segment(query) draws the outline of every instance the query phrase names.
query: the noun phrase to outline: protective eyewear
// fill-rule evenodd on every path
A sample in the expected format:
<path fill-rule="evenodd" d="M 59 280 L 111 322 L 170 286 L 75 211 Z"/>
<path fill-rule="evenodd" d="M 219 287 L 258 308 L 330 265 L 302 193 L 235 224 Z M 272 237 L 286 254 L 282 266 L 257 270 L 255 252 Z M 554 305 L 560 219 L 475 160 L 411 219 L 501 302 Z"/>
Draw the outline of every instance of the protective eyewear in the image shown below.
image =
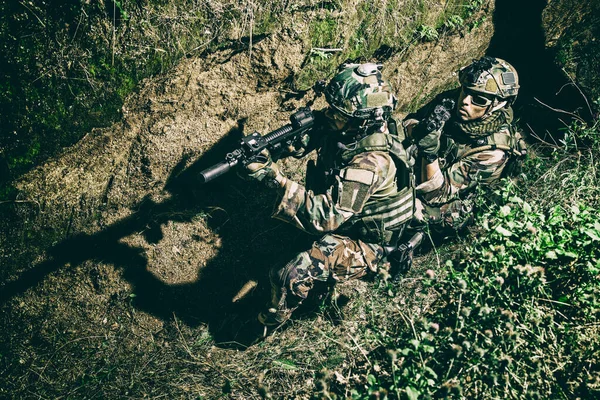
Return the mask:
<path fill-rule="evenodd" d="M 486 107 L 490 105 L 493 101 L 493 99 L 474 91 L 468 90 L 463 89 L 464 96 L 471 96 L 471 103 L 477 106 L 482 107 Z"/>

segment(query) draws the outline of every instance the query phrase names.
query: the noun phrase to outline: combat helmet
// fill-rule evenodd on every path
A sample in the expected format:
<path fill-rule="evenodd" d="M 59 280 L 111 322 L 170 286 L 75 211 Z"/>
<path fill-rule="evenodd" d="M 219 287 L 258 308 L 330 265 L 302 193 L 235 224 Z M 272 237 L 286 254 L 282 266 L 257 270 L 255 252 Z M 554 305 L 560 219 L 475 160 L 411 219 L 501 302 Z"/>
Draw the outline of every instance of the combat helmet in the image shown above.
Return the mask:
<path fill-rule="evenodd" d="M 347 117 L 364 120 L 381 121 L 387 120 L 395 108 L 397 101 L 388 82 L 383 79 L 381 73 L 382 64 L 365 63 L 363 64 L 342 64 L 337 75 L 332 78 L 324 91 L 327 102 L 335 110 Z"/>
<path fill-rule="evenodd" d="M 514 67 L 503 59 L 485 56 L 465 67 L 460 70 L 459 75 L 459 80 L 462 87 L 472 92 L 478 92 L 486 95 L 490 95 L 502 101 L 514 102 L 518 93 L 519 87 L 519 80 L 518 75 Z"/>

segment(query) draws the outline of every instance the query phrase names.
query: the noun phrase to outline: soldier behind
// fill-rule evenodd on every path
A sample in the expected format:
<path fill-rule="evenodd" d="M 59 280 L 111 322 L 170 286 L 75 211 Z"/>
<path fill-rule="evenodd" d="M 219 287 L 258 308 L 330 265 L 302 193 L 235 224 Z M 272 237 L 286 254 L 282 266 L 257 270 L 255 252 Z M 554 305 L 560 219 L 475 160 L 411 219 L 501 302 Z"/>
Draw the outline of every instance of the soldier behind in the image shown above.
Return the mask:
<path fill-rule="evenodd" d="M 408 159 L 396 132 L 395 123 L 390 116 L 397 102 L 387 82 L 383 80 L 378 64 L 342 65 L 340 71 L 325 88 L 325 94 L 329 107 L 317 117 L 316 129 L 311 133 L 309 142 L 294 155 L 303 156 L 314 149 L 318 152 L 316 183 L 307 188 L 286 178 L 270 158 L 247 166 L 247 175 L 277 189 L 279 196 L 273 217 L 288 222 L 309 233 L 323 236 L 307 250 L 297 255 L 287 265 L 270 271 L 272 297 L 266 309 L 257 316 L 260 323 L 268 328 L 278 326 L 290 318 L 291 314 L 307 297 L 315 282 L 341 282 L 362 277 L 377 270 L 385 255 L 384 245 L 393 245 L 412 216 L 414 203 L 413 189 L 408 186 Z"/>
<path fill-rule="evenodd" d="M 525 155 L 526 149 L 520 135 L 512 125 L 513 113 L 511 106 L 516 98 L 519 87 L 517 71 L 504 60 L 485 56 L 460 70 L 459 77 L 461 87 L 436 99 L 413 116 L 409 116 L 403 123 L 408 136 L 414 137 L 417 147 L 421 170 L 417 175 L 415 221 L 417 226 L 426 223 L 432 231 L 445 234 L 452 234 L 468 225 L 473 220 L 473 199 L 477 185 L 488 186 L 498 181 L 505 173 L 510 158 Z M 456 101 L 456 107 L 448 113 L 449 120 L 440 124 L 432 131 L 425 128 L 418 120 L 431 120 L 432 111 L 438 104 L 453 103 L 449 98 Z"/>

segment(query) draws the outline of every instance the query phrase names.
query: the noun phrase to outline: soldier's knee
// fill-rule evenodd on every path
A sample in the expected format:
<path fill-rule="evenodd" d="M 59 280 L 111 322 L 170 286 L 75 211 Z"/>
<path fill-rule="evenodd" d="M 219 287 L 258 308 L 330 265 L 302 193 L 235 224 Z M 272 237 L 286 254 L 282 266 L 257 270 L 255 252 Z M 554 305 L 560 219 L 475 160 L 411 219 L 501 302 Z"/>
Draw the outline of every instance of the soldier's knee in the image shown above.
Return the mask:
<path fill-rule="evenodd" d="M 307 254 L 304 252 L 299 254 L 282 267 L 270 269 L 270 279 L 273 285 L 289 288 L 292 282 L 303 279 L 307 272 L 306 264 L 310 262 Z"/>

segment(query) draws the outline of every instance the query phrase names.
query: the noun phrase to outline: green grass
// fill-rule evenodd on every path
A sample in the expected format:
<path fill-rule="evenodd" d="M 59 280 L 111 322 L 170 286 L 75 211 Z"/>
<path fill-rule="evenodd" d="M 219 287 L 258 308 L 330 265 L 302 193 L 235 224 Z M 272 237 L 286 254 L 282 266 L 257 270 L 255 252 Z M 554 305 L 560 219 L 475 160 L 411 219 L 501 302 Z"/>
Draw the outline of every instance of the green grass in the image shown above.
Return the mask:
<path fill-rule="evenodd" d="M 599 177 L 597 156 L 600 144 L 597 133 L 587 147 L 574 149 L 568 140 L 556 147 L 538 147 L 523 171 L 530 183 L 518 186 L 507 180 L 480 207 L 481 211 L 471 238 L 446 255 L 447 262 L 440 268 L 431 267 L 422 277 L 423 286 L 434 298 L 433 304 L 421 314 L 403 315 L 396 326 L 374 324 L 375 339 L 385 348 L 370 360 L 382 364 L 378 370 L 369 372 L 364 384 L 352 388 L 354 398 L 366 398 L 375 394 L 392 398 L 524 398 L 595 398 L 600 394 L 598 320 L 600 316 L 600 223 L 597 216 L 600 205 L 600 190 L 596 183 Z M 598 132 L 598 122 L 583 127 L 578 122 L 569 131 L 572 137 L 592 137 L 590 131 Z M 376 309 L 374 321 L 386 321 L 384 310 Z"/>
<path fill-rule="evenodd" d="M 3 34 L 3 63 L 0 75 L 0 105 L 6 111 L 0 118 L 0 123 L 4 128 L 0 136 L 0 150 L 13 179 L 74 143 L 93 128 L 107 126 L 121 118 L 121 109 L 126 97 L 135 90 L 141 79 L 166 73 L 182 58 L 213 51 L 238 42 L 240 38 L 279 32 L 283 26 L 312 48 L 342 48 L 341 52 L 325 53 L 307 49 L 304 67 L 293 77 L 292 90 L 308 90 L 317 80 L 330 77 L 343 60 L 381 61 L 413 43 L 415 35 L 421 40 L 437 40 L 440 29 L 457 28 L 462 24 L 457 18 L 460 9 L 476 10 L 482 2 L 463 0 L 450 2 L 437 19 L 442 21 L 440 27 L 429 27 L 422 22 L 430 12 L 430 2 L 426 0 L 387 0 L 379 5 L 361 0 L 354 9 L 346 10 L 341 3 L 281 2 L 260 1 L 248 5 L 228 0 L 214 4 L 187 0 L 177 2 L 149 1 L 141 8 L 134 2 L 117 1 L 104 3 L 70 1 L 55 7 L 46 0 L 34 0 L 25 7 L 18 2 L 8 2 L 0 6 L 0 30 Z M 294 14 L 308 20 L 308 32 L 296 32 L 293 27 Z M 385 56 L 376 52 L 385 47 Z"/>

